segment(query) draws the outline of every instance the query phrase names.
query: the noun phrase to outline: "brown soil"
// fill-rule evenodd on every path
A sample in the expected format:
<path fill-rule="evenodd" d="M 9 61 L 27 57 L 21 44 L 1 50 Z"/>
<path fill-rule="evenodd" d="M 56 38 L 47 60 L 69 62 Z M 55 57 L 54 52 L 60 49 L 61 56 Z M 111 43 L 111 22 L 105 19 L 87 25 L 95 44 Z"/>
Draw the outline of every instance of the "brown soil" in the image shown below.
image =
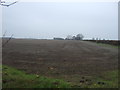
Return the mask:
<path fill-rule="evenodd" d="M 79 82 L 80 79 L 79 78 L 83 76 L 90 76 L 99 75 L 103 72 L 117 69 L 118 65 L 118 49 L 107 46 L 101 46 L 91 42 L 83 41 L 63 40 L 38 40 L 12 39 L 3 49 L 2 55 L 3 63 L 4 65 L 8 65 L 14 67 L 15 67 L 18 69 L 23 70 L 28 73 L 31 73 L 43 75 L 49 77 L 58 78 L 62 78 L 70 82 L 75 82 L 75 83 Z"/>

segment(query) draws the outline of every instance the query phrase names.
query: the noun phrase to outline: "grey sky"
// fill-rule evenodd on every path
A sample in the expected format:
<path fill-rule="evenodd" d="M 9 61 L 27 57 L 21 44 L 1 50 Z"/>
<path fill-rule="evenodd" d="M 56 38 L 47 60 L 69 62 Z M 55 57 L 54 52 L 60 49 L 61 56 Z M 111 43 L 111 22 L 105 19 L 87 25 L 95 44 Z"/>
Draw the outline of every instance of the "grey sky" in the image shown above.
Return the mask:
<path fill-rule="evenodd" d="M 100 2 L 94 3 L 96 2 L 86 3 L 88 2 L 82 3 L 61 3 L 63 2 L 55 3 L 54 2 L 48 3 L 41 2 L 34 3 L 29 2 L 25 3 L 19 3 L 15 4 L 10 7 L 3 7 L 3 33 L 6 29 L 7 31 L 7 35 L 15 34 L 14 35 L 14 37 L 27 38 L 42 38 L 40 39 L 46 38 L 61 37 L 65 38 L 68 35 L 75 35 L 79 33 L 81 33 L 86 37 L 84 38 L 89 38 L 96 37 L 108 39 L 117 39 L 118 37 L 118 6 L 117 2 Z"/>

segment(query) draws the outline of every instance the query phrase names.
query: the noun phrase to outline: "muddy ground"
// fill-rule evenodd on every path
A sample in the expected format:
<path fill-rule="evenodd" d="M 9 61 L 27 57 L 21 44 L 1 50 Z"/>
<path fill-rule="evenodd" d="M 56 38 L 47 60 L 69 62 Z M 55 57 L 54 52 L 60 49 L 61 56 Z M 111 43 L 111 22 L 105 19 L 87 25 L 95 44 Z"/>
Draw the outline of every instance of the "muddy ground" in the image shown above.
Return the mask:
<path fill-rule="evenodd" d="M 116 70 L 118 65 L 118 49 L 116 48 L 99 45 L 95 43 L 84 41 L 63 40 L 39 40 L 19 39 L 13 39 L 4 47 L 3 48 L 2 57 L 3 63 L 4 65 L 8 65 L 14 67 L 15 67 L 18 69 L 23 70 L 28 73 L 31 73 L 43 75 L 48 77 L 57 78 L 61 78 L 67 80 L 71 82 L 75 82 L 75 83 L 79 82 L 79 78 L 82 76 L 94 76 L 99 75 L 104 72 L 109 71 Z"/>

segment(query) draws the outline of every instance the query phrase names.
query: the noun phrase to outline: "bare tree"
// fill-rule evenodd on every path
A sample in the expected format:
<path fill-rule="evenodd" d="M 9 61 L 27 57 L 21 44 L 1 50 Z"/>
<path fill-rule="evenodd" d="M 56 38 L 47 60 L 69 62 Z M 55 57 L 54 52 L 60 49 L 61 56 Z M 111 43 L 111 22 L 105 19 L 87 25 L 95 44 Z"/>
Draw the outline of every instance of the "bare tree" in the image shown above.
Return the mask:
<path fill-rule="evenodd" d="M 72 37 L 72 35 L 68 35 L 66 38 L 66 40 L 72 40 L 73 35 Z"/>
<path fill-rule="evenodd" d="M 0 5 L 3 6 L 7 6 L 8 7 L 18 2 L 18 1 L 13 2 L 9 4 L 5 4 L 7 3 L 4 1 L 2 1 L 0 0 Z M 9 40 L 6 40 L 3 44 L 2 42 L 2 47 L 3 47 L 12 39 L 13 35 L 13 34 L 7 39 Z M 2 37 L 2 39 L 5 39 L 6 32 L 5 32 Z"/>
<path fill-rule="evenodd" d="M 72 38 L 74 41 L 76 37 L 74 36 Z"/>
<path fill-rule="evenodd" d="M 2 1 L 0 0 L 0 5 L 3 6 L 7 6 L 8 7 L 18 2 L 18 1 L 13 2 L 9 4 L 5 4 L 7 3 L 4 1 Z"/>
<path fill-rule="evenodd" d="M 9 39 L 5 41 L 2 45 L 2 47 L 5 47 L 12 38 L 13 36 L 13 34 L 8 38 Z M 5 39 L 4 36 L 3 39 Z"/>
<path fill-rule="evenodd" d="M 76 40 L 83 40 L 84 36 L 81 34 L 77 34 L 76 36 Z"/>
<path fill-rule="evenodd" d="M 2 42 L 2 47 L 3 47 L 8 44 L 8 43 L 13 37 L 13 33 L 10 37 L 6 37 L 6 35 L 7 31 L 6 30 L 2 37 L 3 43 Z"/>

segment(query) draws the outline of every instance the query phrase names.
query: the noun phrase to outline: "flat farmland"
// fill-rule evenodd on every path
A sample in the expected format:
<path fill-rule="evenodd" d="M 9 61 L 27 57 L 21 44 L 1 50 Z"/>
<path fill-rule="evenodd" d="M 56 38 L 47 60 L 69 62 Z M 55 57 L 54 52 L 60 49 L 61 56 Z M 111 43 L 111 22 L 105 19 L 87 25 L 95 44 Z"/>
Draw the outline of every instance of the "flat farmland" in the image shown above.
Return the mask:
<path fill-rule="evenodd" d="M 112 71 L 117 70 L 118 66 L 118 49 L 113 47 L 98 45 L 98 44 L 86 41 L 65 40 L 47 40 L 27 39 L 13 39 L 4 47 L 3 48 L 2 57 L 2 61 L 4 65 L 6 65 L 11 66 L 24 71 L 27 73 L 39 74 L 40 75 L 49 77 L 54 78 L 63 79 L 70 82 L 77 83 L 80 81 L 80 77 L 85 76 L 89 77 L 90 76 L 99 76 L 103 73 L 108 71 Z"/>

